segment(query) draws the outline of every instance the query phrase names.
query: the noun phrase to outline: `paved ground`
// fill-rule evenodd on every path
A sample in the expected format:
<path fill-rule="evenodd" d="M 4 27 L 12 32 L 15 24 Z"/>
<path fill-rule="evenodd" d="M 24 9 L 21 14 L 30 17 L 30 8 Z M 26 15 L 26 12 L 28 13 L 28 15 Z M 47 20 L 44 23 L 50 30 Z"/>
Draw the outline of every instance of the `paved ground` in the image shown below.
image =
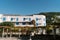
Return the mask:
<path fill-rule="evenodd" d="M 13 38 L 8 37 L 6 38 L 0 38 L 0 40 L 19 40 L 17 38 L 11 37 Z"/>

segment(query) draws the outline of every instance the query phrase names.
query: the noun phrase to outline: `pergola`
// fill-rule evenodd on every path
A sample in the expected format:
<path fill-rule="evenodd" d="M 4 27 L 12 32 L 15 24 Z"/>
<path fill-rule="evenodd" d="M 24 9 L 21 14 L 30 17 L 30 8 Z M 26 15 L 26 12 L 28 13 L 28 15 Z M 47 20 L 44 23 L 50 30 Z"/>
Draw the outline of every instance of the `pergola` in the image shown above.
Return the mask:
<path fill-rule="evenodd" d="M 6 33 L 7 33 L 6 37 L 8 37 L 8 31 L 11 38 L 12 36 L 12 31 L 15 27 L 4 26 L 0 26 L 1 29 L 2 27 L 2 36 L 3 38 Z M 20 30 L 21 32 L 20 27 L 18 27 L 19 29 L 18 28 L 19 33 L 18 31 L 19 38 L 21 33 L 20 32 Z M 6 29 L 6 30 L 5 31 L 5 29 Z M 11 30 L 8 30 L 9 29 Z"/>

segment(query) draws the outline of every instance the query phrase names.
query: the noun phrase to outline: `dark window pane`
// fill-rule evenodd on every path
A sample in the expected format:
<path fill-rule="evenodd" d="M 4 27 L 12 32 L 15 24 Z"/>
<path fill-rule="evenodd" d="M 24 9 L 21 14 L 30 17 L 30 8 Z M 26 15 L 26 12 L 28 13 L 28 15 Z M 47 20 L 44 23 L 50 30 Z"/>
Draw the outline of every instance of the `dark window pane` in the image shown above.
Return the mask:
<path fill-rule="evenodd" d="M 25 25 L 27 23 L 24 22 L 21 24 Z"/>
<path fill-rule="evenodd" d="M 36 18 L 36 21 L 38 21 L 38 18 Z"/>
<path fill-rule="evenodd" d="M 33 22 L 29 22 L 29 25 L 33 24 L 31 23 Z"/>
<path fill-rule="evenodd" d="M 16 18 L 16 21 L 18 21 L 18 18 Z"/>
<path fill-rule="evenodd" d="M 25 18 L 22 19 L 25 21 Z"/>
<path fill-rule="evenodd" d="M 36 28 L 38 25 L 38 23 L 36 23 Z"/>
<path fill-rule="evenodd" d="M 35 24 L 38 25 L 38 23 Z"/>
<path fill-rule="evenodd" d="M 31 18 L 29 18 L 29 21 L 31 21 Z"/>
<path fill-rule="evenodd" d="M 36 18 L 36 21 L 41 20 L 41 18 Z"/>
<path fill-rule="evenodd" d="M 3 20 L 4 21 L 7 19 L 4 17 Z"/>
<path fill-rule="evenodd" d="M 11 22 L 13 19 L 14 18 L 11 18 Z"/>
<path fill-rule="evenodd" d="M 19 25 L 19 22 L 16 22 L 16 25 Z"/>

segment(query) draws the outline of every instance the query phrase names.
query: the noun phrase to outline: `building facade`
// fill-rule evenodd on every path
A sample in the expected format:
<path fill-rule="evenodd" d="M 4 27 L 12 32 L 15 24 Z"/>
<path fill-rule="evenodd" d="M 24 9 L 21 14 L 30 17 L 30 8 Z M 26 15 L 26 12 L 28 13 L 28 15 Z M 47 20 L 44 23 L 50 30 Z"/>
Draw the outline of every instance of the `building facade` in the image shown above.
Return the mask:
<path fill-rule="evenodd" d="M 26 16 L 14 15 L 10 15 L 0 14 L 0 23 L 5 22 L 12 22 L 13 23 L 15 27 L 20 27 L 18 26 L 23 27 L 29 26 L 30 27 L 34 27 L 34 26 L 31 21 L 34 20 L 35 20 L 36 27 L 42 26 L 46 26 L 46 16 L 44 15 L 38 15 Z"/>

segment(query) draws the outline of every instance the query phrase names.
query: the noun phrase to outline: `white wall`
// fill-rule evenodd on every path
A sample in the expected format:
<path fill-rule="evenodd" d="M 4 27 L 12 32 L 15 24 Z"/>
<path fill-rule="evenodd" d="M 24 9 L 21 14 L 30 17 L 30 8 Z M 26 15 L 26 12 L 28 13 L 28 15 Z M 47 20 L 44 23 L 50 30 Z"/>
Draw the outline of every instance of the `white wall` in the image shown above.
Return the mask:
<path fill-rule="evenodd" d="M 2 19 L 3 14 L 0 14 L 0 23 L 3 22 Z"/>
<path fill-rule="evenodd" d="M 45 15 L 39 15 L 27 16 L 6 16 L 0 15 L 0 18 L 7 17 L 6 18 L 6 22 L 7 21 L 13 22 L 30 22 L 29 19 L 28 19 L 24 21 L 23 18 L 31 18 L 31 21 L 34 20 L 37 22 L 35 23 L 42 23 L 39 25 L 38 26 L 46 26 L 46 20 L 42 20 L 47 18 L 46 17 Z M 39 18 L 37 19 L 41 18 L 41 20 L 36 21 L 36 18 Z M 4 22 L 3 21 L 1 18 L 0 20 L 0 22 Z M 12 21 L 11 20 L 11 18 L 14 18 L 14 20 Z M 16 21 L 16 18 L 18 18 L 18 21 Z M 45 22 L 45 25 L 44 24 Z"/>
<path fill-rule="evenodd" d="M 28 19 L 24 21 L 23 20 L 23 18 L 31 18 L 31 20 L 33 20 L 33 16 L 4 16 L 2 17 L 6 17 L 7 20 L 5 21 L 7 21 L 16 22 L 24 22 L 28 21 L 29 23 L 29 19 Z M 11 18 L 14 18 L 14 20 L 12 21 L 11 20 Z M 16 18 L 18 18 L 18 21 L 16 21 Z"/>
<path fill-rule="evenodd" d="M 43 24 L 45 23 L 46 25 L 46 16 L 44 15 L 33 15 L 34 19 L 35 19 L 36 23 L 40 23 L 42 24 L 37 26 L 47 26 Z M 37 21 L 36 22 L 36 18 L 41 19 Z M 44 19 L 45 19 L 45 20 L 44 21 Z"/>

